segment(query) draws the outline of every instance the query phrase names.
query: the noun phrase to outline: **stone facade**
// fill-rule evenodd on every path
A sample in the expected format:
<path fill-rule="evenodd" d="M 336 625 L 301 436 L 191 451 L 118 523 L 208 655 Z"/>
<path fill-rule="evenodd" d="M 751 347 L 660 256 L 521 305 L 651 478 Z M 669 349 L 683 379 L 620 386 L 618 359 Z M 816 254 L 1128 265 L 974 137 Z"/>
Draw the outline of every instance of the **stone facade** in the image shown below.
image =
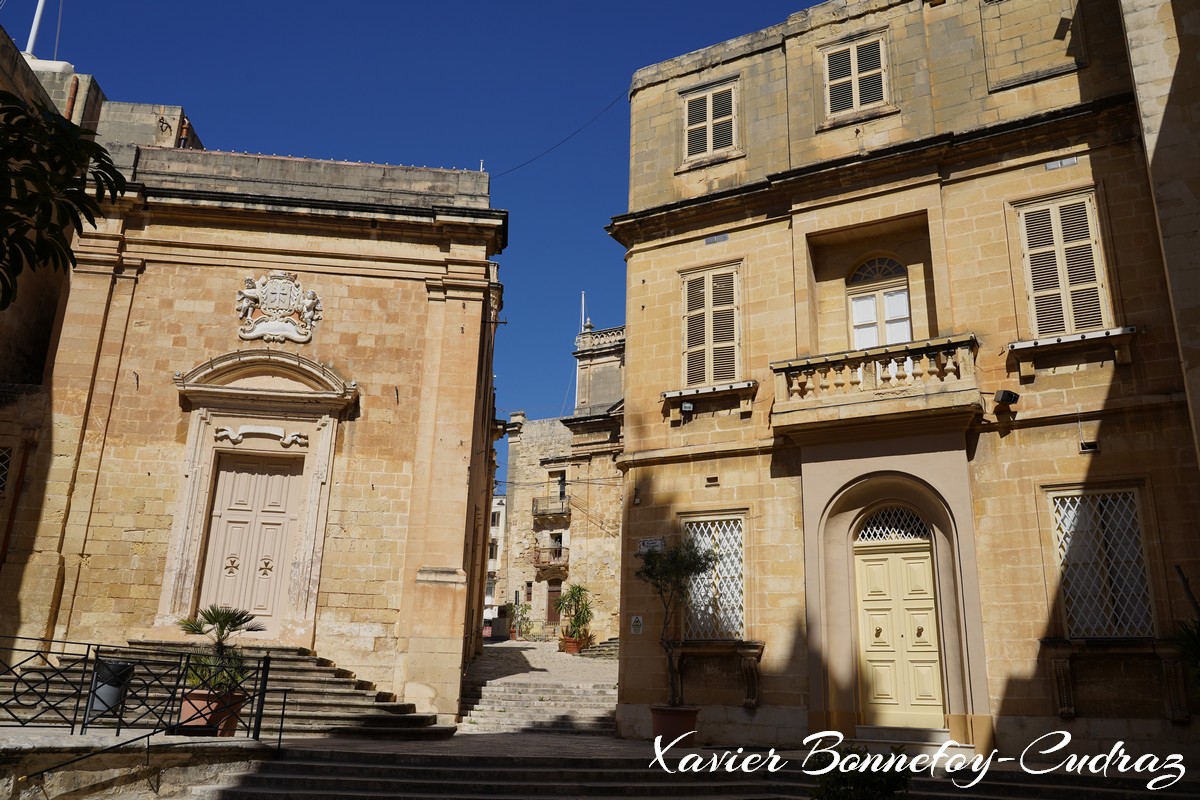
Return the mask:
<path fill-rule="evenodd" d="M 1180 292 L 1195 251 L 1173 253 L 1157 223 L 1170 193 L 1177 218 L 1196 213 L 1195 196 L 1148 172 L 1146 91 L 1175 92 L 1157 79 L 1173 69 L 1132 34 L 1133 80 L 1116 0 L 911 3 L 872 0 L 816 5 L 776 26 L 640 70 L 632 79 L 630 208 L 609 229 L 628 250 L 624 451 L 618 463 L 625 475 L 619 726 L 624 736 L 650 736 L 649 705 L 666 701 L 667 669 L 657 641 L 658 603 L 633 574 L 648 540 L 690 535 L 719 550 L 719 570 L 698 583 L 683 630 L 685 701 L 700 705 L 700 737 L 708 741 L 794 745 L 811 732 L 836 728 L 852 738 L 966 742 L 978 749 L 1021 748 L 1034 734 L 1067 729 L 1081 752 L 1106 752 L 1115 740 L 1198 749 L 1172 629 L 1194 613 L 1172 570 L 1200 579 L 1190 532 L 1198 513 L 1196 448 L 1179 348 L 1191 336 L 1199 294 Z M 1172 22 L 1170 3 L 1129 3 L 1165 24 Z M 1188 80 L 1177 75 L 1186 114 L 1196 109 Z M 631 635 L 632 616 L 645 618 L 645 633 Z"/>
<path fill-rule="evenodd" d="M 594 330 L 589 322 L 576 340 L 577 390 L 575 413 L 570 417 L 528 421 L 520 411 L 509 421 L 508 520 L 503 559 L 504 571 L 497 590 L 505 601 L 529 602 L 533 637 L 550 638 L 557 636 L 557 618 L 552 607 L 557 589 L 579 583 L 591 591 L 594 615 L 590 629 L 597 642 L 619 635 L 621 478 L 615 464 L 621 445 L 621 408 L 624 362 L 624 328 Z"/>
<path fill-rule="evenodd" d="M 0 633 L 104 642 L 178 637 L 175 620 L 210 602 L 246 606 L 267 623 L 266 641 L 310 648 L 427 711 L 457 714 L 461 667 L 480 644 L 495 433 L 491 352 L 502 292 L 491 256 L 504 248 L 508 215 L 490 207 L 486 173 L 205 152 L 180 107 L 113 104 L 100 108 L 99 135 L 130 182 L 128 193 L 74 243 L 79 263 L 55 311 L 44 377 L 7 390 L 30 398 L 0 409 L 0 447 L 13 451 L 10 517 L 0 517 L 5 545 L 0 571 Z"/>

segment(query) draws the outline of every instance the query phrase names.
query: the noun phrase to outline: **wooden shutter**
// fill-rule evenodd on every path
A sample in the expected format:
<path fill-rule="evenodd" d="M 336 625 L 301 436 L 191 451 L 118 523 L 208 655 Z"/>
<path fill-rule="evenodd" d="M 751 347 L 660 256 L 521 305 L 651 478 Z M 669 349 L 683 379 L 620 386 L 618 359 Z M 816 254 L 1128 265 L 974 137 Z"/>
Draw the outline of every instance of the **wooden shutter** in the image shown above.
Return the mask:
<path fill-rule="evenodd" d="M 711 150 L 714 152 L 732 147 L 734 143 L 733 96 L 733 88 L 726 88 L 713 93 L 711 102 L 712 134 Z"/>
<path fill-rule="evenodd" d="M 686 157 L 690 158 L 733 147 L 735 143 L 734 138 L 734 87 L 727 87 L 686 99 Z"/>
<path fill-rule="evenodd" d="M 852 109 L 854 105 L 852 56 L 850 47 L 826 54 L 829 113 L 834 114 Z"/>
<path fill-rule="evenodd" d="M 1035 335 L 1041 336 L 1102 328 L 1109 323 L 1107 293 L 1104 284 L 1093 197 L 1089 195 L 1069 199 L 1021 212 L 1021 228 L 1025 265 L 1029 279 L 1031 310 Z"/>
<path fill-rule="evenodd" d="M 712 274 L 712 294 L 711 298 L 712 316 L 712 370 L 711 383 L 731 382 L 737 378 L 737 333 L 734 276 L 732 272 Z"/>
<path fill-rule="evenodd" d="M 685 281 L 686 305 L 685 327 L 686 381 L 687 386 L 703 385 L 707 378 L 706 362 L 707 358 L 706 313 L 706 276 L 696 276 Z"/>
<path fill-rule="evenodd" d="M 685 307 L 684 328 L 685 383 L 688 387 L 735 381 L 738 373 L 738 343 L 736 275 L 732 270 L 689 277 L 684 282 Z"/>
<path fill-rule="evenodd" d="M 855 47 L 858 94 L 858 103 L 860 107 L 882 102 L 884 98 L 884 84 L 882 40 L 878 39 L 860 44 Z"/>
<path fill-rule="evenodd" d="M 876 38 L 826 52 L 826 74 L 828 113 L 835 114 L 884 102 L 886 98 L 886 69 L 883 39 Z"/>
<path fill-rule="evenodd" d="M 709 95 L 702 95 L 687 100 L 686 109 L 687 140 L 686 144 L 687 158 L 708 153 L 708 107 Z"/>

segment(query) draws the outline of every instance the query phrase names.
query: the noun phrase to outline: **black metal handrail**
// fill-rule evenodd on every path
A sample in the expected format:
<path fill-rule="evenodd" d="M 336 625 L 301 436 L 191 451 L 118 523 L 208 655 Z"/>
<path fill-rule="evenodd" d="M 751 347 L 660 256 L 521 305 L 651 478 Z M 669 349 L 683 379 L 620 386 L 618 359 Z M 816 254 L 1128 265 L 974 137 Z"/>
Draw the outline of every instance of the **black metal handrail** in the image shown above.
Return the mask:
<path fill-rule="evenodd" d="M 244 705 L 248 696 L 258 697 L 260 686 L 265 686 L 265 669 L 270 657 L 247 657 L 237 654 L 218 660 L 204 652 L 167 650 L 26 637 L 0 636 L 0 726 L 61 727 L 86 732 L 89 726 L 102 719 L 114 720 L 119 734 L 123 727 L 193 727 L 183 716 L 190 702 L 189 717 L 205 707 L 187 699 L 205 691 L 211 696 L 205 701 L 218 718 Z"/>
<path fill-rule="evenodd" d="M 228 736 L 243 728 L 249 738 L 260 739 L 267 692 L 283 692 L 276 746 L 281 746 L 289 689 L 268 689 L 271 655 L 247 658 L 239 654 L 218 660 L 202 652 L 172 651 L 134 646 L 117 647 L 92 643 L 0 635 L 0 726 L 64 727 L 84 734 L 92 723 L 105 718 L 115 720 L 117 737 L 123 727 L 150 727 L 149 731 L 20 778 L 26 780 L 159 734 L 218 734 L 222 728 Z M 252 708 L 249 719 L 242 719 L 241 708 Z"/>

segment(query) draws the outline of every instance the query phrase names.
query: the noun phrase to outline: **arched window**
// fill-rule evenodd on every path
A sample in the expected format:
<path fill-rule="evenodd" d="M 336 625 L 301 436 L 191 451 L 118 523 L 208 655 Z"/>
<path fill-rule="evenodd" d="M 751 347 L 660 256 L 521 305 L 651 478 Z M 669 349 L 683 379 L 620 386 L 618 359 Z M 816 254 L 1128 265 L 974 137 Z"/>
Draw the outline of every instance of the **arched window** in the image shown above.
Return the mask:
<path fill-rule="evenodd" d="M 851 273 L 847 280 L 847 293 L 849 309 L 851 347 L 856 350 L 911 341 L 913 337 L 907 275 L 907 267 L 893 258 L 880 256 L 866 260 Z"/>

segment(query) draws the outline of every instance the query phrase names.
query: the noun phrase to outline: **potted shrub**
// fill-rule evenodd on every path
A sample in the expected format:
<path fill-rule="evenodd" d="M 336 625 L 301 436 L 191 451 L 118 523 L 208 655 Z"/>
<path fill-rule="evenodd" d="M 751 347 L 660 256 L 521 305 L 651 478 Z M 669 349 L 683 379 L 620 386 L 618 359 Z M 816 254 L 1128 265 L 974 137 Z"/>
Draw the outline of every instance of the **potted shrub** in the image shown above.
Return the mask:
<path fill-rule="evenodd" d="M 671 638 L 686 600 L 692 579 L 713 570 L 717 560 L 716 554 L 710 550 L 702 550 L 695 540 L 685 537 L 668 547 L 636 554 L 643 561 L 634 576 L 649 584 L 660 601 L 663 611 L 660 642 L 666 656 L 669 681 L 668 705 L 651 706 L 654 736 L 663 736 L 664 743 L 669 743 L 685 733 L 696 730 L 698 707 L 682 705 L 682 679 L 675 668 L 676 658 L 675 651 L 680 639 Z M 685 746 L 692 745 L 692 736 L 679 743 Z"/>
<path fill-rule="evenodd" d="M 556 610 L 560 613 L 563 623 L 561 627 L 560 648 L 564 653 L 577 654 L 588 645 L 591 636 L 588 627 L 593 618 L 593 612 L 589 590 L 580 584 L 572 584 L 560 595 L 555 604 Z"/>
<path fill-rule="evenodd" d="M 266 630 L 252 613 L 243 609 L 226 608 L 215 604 L 197 612 L 195 616 L 180 620 L 178 625 L 186 634 L 206 636 L 210 641 L 207 652 L 195 654 L 190 660 L 186 678 L 189 688 L 184 692 L 180 718 L 180 729 L 193 728 L 195 733 L 214 733 L 219 736 L 233 736 L 237 727 L 240 711 L 247 698 L 242 686 L 246 676 L 244 662 L 231 638 L 240 633 Z"/>

